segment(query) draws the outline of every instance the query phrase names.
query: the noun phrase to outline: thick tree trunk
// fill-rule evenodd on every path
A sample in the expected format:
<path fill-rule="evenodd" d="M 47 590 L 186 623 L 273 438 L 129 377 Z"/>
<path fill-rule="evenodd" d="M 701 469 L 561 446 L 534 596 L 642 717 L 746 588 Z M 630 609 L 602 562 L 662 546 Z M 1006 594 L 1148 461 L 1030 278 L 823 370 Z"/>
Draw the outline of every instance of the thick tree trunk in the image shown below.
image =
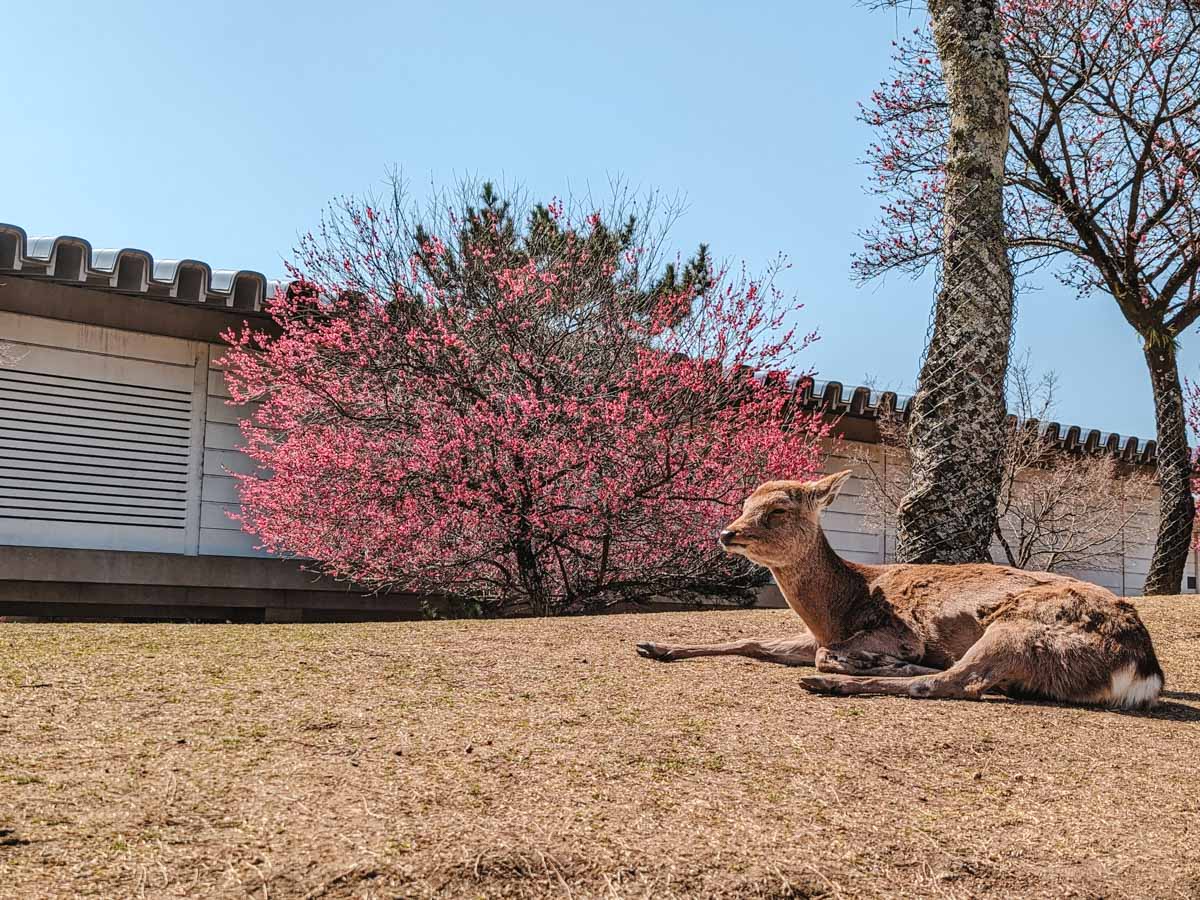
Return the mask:
<path fill-rule="evenodd" d="M 1190 546 L 1195 509 L 1191 489 L 1191 455 L 1187 442 L 1187 426 L 1174 346 L 1167 337 L 1145 342 L 1145 354 L 1150 373 L 1155 407 L 1157 434 L 1157 479 L 1161 491 L 1159 522 L 1154 551 L 1144 589 L 1145 594 L 1179 594 Z"/>
<path fill-rule="evenodd" d="M 525 534 L 513 542 L 520 586 L 532 613 L 537 616 L 549 616 L 558 613 L 552 597 L 546 589 L 546 582 L 542 568 L 531 541 Z"/>
<path fill-rule="evenodd" d="M 1008 78 L 994 0 L 928 0 L 949 103 L 950 125 L 944 205 L 942 283 L 909 428 L 912 483 L 898 513 L 898 559 L 910 562 L 988 561 L 990 539 L 995 528 L 1006 405 L 1004 390 L 1012 328 L 1013 302 L 1012 279 L 1006 247 L 1003 206 L 1004 162 L 1008 147 Z"/>

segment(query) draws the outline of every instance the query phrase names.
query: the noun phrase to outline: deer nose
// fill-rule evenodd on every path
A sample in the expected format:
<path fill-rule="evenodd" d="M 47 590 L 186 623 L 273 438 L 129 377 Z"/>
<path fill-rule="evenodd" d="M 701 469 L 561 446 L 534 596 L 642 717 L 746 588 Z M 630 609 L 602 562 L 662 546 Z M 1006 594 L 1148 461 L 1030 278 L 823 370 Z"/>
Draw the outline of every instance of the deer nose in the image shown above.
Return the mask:
<path fill-rule="evenodd" d="M 726 529 L 721 532 L 719 536 L 719 542 L 724 546 L 729 546 L 737 536 L 738 532 L 731 529 Z"/>

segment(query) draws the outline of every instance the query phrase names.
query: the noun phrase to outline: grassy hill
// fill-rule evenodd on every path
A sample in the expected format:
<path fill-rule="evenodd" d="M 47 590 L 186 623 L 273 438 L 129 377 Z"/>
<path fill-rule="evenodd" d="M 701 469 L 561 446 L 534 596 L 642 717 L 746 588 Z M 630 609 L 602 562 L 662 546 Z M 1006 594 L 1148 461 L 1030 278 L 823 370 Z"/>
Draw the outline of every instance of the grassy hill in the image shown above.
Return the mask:
<path fill-rule="evenodd" d="M 1200 600 L 1183 596 L 1139 601 L 1169 679 L 1162 707 L 1144 714 L 990 700 L 974 703 L 810 696 L 797 689 L 798 671 L 740 659 L 702 659 L 662 666 L 636 657 L 636 640 L 703 640 L 788 633 L 796 622 L 787 610 L 652 614 L 544 621 L 255 626 L 0 624 L 0 897 L 573 897 L 1196 896 L 1200 891 Z"/>

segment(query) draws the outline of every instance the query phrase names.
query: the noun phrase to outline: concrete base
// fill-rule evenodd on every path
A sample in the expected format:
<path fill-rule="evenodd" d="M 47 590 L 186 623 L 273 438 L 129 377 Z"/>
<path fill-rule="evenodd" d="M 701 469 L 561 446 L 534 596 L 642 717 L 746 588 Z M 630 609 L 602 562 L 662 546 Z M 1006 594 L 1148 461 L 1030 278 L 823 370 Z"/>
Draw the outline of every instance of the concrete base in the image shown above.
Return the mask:
<path fill-rule="evenodd" d="M 268 607 L 264 609 L 264 623 L 299 623 L 303 621 L 304 609 L 290 608 Z"/>
<path fill-rule="evenodd" d="M 371 593 L 305 572 L 297 562 L 265 558 L 192 557 L 169 554 L 0 546 L 0 616 L 95 618 L 137 618 L 261 622 L 416 619 L 423 616 L 423 598 L 408 593 Z"/>

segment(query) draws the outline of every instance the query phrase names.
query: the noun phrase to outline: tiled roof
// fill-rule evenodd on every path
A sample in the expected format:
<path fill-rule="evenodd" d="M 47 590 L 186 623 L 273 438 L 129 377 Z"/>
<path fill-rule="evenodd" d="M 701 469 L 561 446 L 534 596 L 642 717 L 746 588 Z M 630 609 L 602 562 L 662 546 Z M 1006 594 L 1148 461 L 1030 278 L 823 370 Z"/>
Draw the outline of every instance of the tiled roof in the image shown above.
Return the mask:
<path fill-rule="evenodd" d="M 213 269 L 206 263 L 196 260 L 154 260 L 150 253 L 137 249 L 94 249 L 88 241 L 74 236 L 30 237 L 18 226 L 0 223 L 0 273 L 11 273 L 124 294 L 133 294 L 248 311 L 261 311 L 265 298 L 272 296 L 281 282 L 270 281 L 261 273 L 248 270 Z"/>
<path fill-rule="evenodd" d="M 820 410 L 830 415 L 872 420 L 889 411 L 898 411 L 903 419 L 907 420 L 911 412 L 912 397 L 889 391 L 878 392 L 864 386 L 848 388 L 838 381 L 814 382 L 810 379 L 800 385 L 799 398 L 802 408 L 814 411 Z M 1143 441 L 1133 436 L 1122 438 L 1120 434 L 1104 432 L 1075 425 L 1065 426 L 1057 422 L 1041 422 L 1030 420 L 1023 425 L 1037 428 L 1039 432 L 1061 449 L 1069 452 L 1107 453 L 1127 463 L 1152 464 L 1156 463 L 1156 442 L 1152 440 Z"/>

